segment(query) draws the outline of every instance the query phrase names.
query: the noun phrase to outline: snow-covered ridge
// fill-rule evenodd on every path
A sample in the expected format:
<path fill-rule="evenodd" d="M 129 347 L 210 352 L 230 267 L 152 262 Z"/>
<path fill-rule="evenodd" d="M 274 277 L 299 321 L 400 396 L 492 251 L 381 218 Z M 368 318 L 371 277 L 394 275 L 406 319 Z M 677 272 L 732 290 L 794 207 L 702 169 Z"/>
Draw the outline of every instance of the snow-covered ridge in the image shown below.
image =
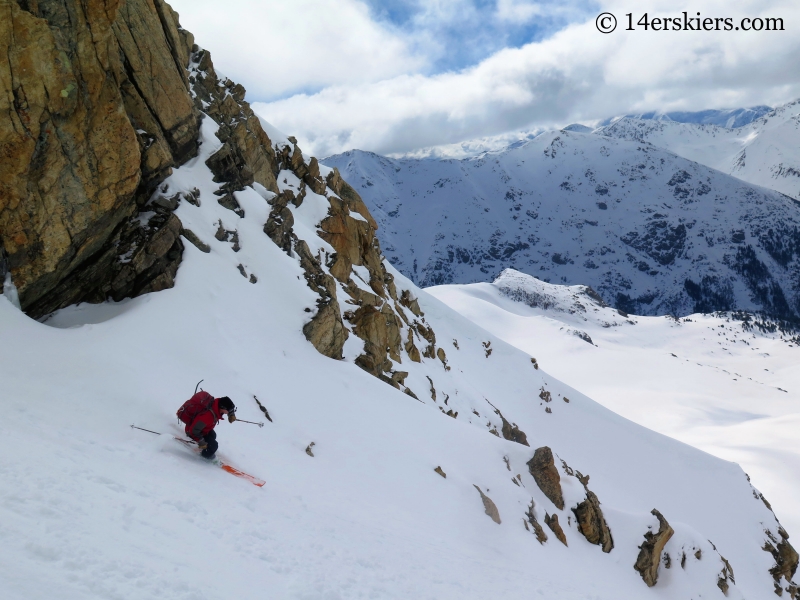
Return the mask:
<path fill-rule="evenodd" d="M 797 318 L 800 310 L 798 280 L 793 274 L 798 267 L 797 205 L 784 195 L 752 185 L 643 142 L 568 131 L 545 133 L 517 148 L 465 160 L 397 160 L 355 150 L 326 160 L 357 188 L 380 225 L 379 233 L 387 257 L 399 270 L 422 286 L 491 280 L 508 267 L 554 283 L 591 285 L 609 305 L 634 314 L 687 314 L 731 309 L 762 310 L 785 318 Z M 662 122 L 638 122 L 654 128 L 667 126 Z"/>
<path fill-rule="evenodd" d="M 778 107 L 759 118 L 738 128 L 730 129 L 721 126 L 624 118 L 597 130 L 597 134 L 623 139 L 645 141 L 689 159 L 732 175 L 747 182 L 773 189 L 800 200 L 800 110 L 800 100 Z"/>

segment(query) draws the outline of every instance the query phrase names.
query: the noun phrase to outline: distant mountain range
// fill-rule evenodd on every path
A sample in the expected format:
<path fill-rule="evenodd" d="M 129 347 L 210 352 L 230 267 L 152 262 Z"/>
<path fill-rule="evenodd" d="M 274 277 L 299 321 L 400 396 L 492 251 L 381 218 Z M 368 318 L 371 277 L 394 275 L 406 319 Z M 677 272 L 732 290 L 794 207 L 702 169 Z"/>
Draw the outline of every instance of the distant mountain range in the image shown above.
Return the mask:
<path fill-rule="evenodd" d="M 387 259 L 420 286 L 493 280 L 507 266 L 554 283 L 591 285 L 606 302 L 624 311 L 640 314 L 684 314 L 734 309 L 761 310 L 781 318 L 800 319 L 800 240 L 797 178 L 798 103 L 777 109 L 741 128 L 730 130 L 716 126 L 627 118 L 589 134 L 583 128 L 548 132 L 499 152 L 463 159 L 393 159 L 355 150 L 326 159 L 324 163 L 337 168 L 358 189 L 380 226 L 379 234 Z M 769 185 L 782 193 L 752 184 Z"/>
<path fill-rule="evenodd" d="M 623 118 L 630 118 L 644 120 L 666 121 L 707 125 L 715 125 L 727 128 L 737 128 L 748 124 L 771 112 L 774 108 L 763 105 L 746 108 L 696 111 L 695 112 L 679 111 L 667 112 L 653 111 L 637 114 L 633 114 L 607 119 L 598 125 L 607 126 Z"/>

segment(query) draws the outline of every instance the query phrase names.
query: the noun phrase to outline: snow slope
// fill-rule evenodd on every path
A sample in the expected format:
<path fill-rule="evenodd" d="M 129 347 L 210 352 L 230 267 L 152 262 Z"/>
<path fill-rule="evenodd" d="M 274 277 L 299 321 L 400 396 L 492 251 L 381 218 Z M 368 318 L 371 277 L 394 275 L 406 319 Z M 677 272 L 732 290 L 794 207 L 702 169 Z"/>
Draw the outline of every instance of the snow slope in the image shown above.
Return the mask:
<path fill-rule="evenodd" d="M 800 444 L 795 433 L 800 422 L 800 379 L 795 368 L 800 350 L 796 333 L 764 330 L 729 313 L 691 315 L 685 318 L 625 316 L 595 301 L 583 286 L 554 286 L 510 269 L 492 283 L 430 287 L 427 292 L 507 342 L 536 357 L 549 372 L 614 411 L 642 425 L 726 459 L 737 462 L 754 478 L 791 531 L 800 528 Z"/>
<path fill-rule="evenodd" d="M 730 129 L 710 124 L 706 125 L 625 118 L 595 131 L 601 135 L 630 140 L 645 141 L 689 159 L 729 174 L 753 184 L 773 189 L 796 199 L 800 199 L 800 99 L 779 107 L 759 118 L 741 127 Z"/>
<path fill-rule="evenodd" d="M 734 308 L 761 310 L 795 319 L 800 313 L 798 209 L 793 201 L 783 195 L 757 187 L 645 143 L 571 131 L 547 132 L 518 147 L 465 160 L 397 160 L 355 150 L 325 160 L 329 166 L 336 166 L 358 190 L 381 226 L 379 234 L 387 256 L 398 269 L 422 286 L 491 280 L 508 266 L 554 283 L 589 284 L 608 302 L 628 312 L 643 314 L 687 314 Z M 639 122 L 654 128 L 667 126 L 658 122 Z"/>
<path fill-rule="evenodd" d="M 480 328 L 395 272 L 397 285 L 417 295 L 426 319 L 448 351 L 447 363 L 403 360 L 409 386 L 420 392 L 418 401 L 361 370 L 351 362 L 361 350 L 351 338 L 341 362 L 319 355 L 301 332 L 318 298 L 307 286 L 296 256 L 285 253 L 262 232 L 273 195 L 250 187 L 236 194 L 243 218 L 216 203 L 206 160 L 216 147 L 213 123 L 203 120 L 201 155 L 180 168 L 165 183 L 164 193 L 199 191 L 199 207 L 183 201 L 176 214 L 211 249 L 207 254 L 187 243 L 175 288 L 116 304 L 68 307 L 43 323 L 31 320 L 0 296 L 0 351 L 3 457 L 0 463 L 0 590 L 10 600 L 191 598 L 195 599 L 486 598 L 619 599 L 723 597 L 717 582 L 724 576 L 728 598 L 772 598 L 772 555 L 761 549 L 770 536 L 779 541 L 779 524 L 739 467 L 632 423 L 532 365 L 530 356 Z M 253 395 L 265 404 L 274 420 L 261 428 L 241 423 L 219 425 L 220 455 L 268 482 L 260 489 L 203 462 L 167 436 L 178 432 L 174 412 L 202 378 L 205 390 L 234 398 L 240 419 L 262 420 Z M 592 476 L 588 486 L 600 500 L 616 546 L 608 555 L 579 534 L 571 510 L 587 493 L 565 464 Z M 673 560 L 649 589 L 632 567 L 647 529 L 658 526 L 652 508 L 660 510 L 676 532 L 664 549 Z M 535 447 L 552 447 L 566 502 L 563 512 L 544 496 L 525 467 Z M 319 250 L 327 248 L 315 231 L 327 200 L 309 191 L 301 206 L 291 206 L 297 235 Z M 533 500 L 536 519 L 558 513 L 569 547 L 554 538 L 540 545 L 523 522 Z M 501 424 L 500 414 L 526 432 L 530 447 L 491 435 Z M 219 226 L 236 228 L 238 244 L 214 239 Z M 494 503 L 502 522 L 496 523 L 485 514 L 482 493 Z M 159 436 L 129 428 L 131 423 L 165 433 Z M 734 580 L 721 556 L 736 570 Z M 278 180 L 292 186 L 288 172 Z M 424 381 L 437 388 L 428 396 Z"/>
<path fill-rule="evenodd" d="M 763 105 L 753 107 L 733 109 L 713 109 L 698 111 L 676 111 L 668 112 L 652 111 L 644 113 L 626 115 L 607 119 L 601 122 L 599 126 L 606 126 L 625 118 L 661 121 L 668 121 L 680 123 L 691 123 L 701 125 L 714 125 L 731 129 L 741 127 L 750 123 L 755 120 L 760 118 L 772 111 L 771 107 Z"/>

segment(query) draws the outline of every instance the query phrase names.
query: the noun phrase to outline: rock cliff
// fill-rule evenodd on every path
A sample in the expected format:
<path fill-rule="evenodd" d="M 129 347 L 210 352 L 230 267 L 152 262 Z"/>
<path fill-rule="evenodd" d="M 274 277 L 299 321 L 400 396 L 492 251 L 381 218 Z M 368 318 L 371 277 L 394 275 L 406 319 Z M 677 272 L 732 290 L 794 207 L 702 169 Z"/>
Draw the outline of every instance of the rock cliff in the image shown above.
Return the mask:
<path fill-rule="evenodd" d="M 201 110 L 220 123 L 220 138 L 225 144 L 213 168 L 235 186 L 257 181 L 274 190 L 276 166 L 269 141 L 244 99 L 244 88 L 216 79 L 210 57 L 195 46 L 193 36 L 180 27 L 177 14 L 161 0 L 0 0 L 0 230 L 0 261 L 18 289 L 22 308 L 36 318 L 71 303 L 122 298 L 170 287 L 182 256 L 181 224 L 170 212 L 180 199 L 145 206 L 172 169 L 196 155 Z"/>

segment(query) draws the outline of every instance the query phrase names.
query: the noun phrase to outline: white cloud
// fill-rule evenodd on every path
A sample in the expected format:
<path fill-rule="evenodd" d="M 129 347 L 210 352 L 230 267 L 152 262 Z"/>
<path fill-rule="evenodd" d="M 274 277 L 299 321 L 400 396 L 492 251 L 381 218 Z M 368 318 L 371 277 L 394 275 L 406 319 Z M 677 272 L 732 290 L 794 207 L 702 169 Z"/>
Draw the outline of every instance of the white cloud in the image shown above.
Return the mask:
<path fill-rule="evenodd" d="M 654 110 L 692 110 L 778 103 L 800 96 L 800 4 L 793 0 L 627 0 L 601 0 L 597 13 L 608 10 L 618 16 L 618 30 L 606 36 L 595 30 L 594 18 L 572 25 L 542 41 L 500 51 L 462 71 L 432 74 L 432 65 L 454 51 L 452 34 L 463 29 L 467 46 L 486 47 L 507 22 L 508 31 L 524 20 L 536 26 L 554 15 L 571 18 L 585 10 L 585 0 L 499 0 L 493 7 L 478 9 L 474 0 L 432 0 L 421 3 L 404 30 L 373 17 L 363 0 L 293 0 L 289 1 L 231 0 L 223 6 L 212 0 L 171 0 L 186 28 L 194 32 L 199 43 L 210 50 L 220 71 L 247 86 L 249 99 L 273 100 L 254 104 L 262 115 L 284 131 L 296 135 L 308 151 L 321 156 L 355 147 L 385 153 L 404 152 L 527 128 L 546 127 L 580 121 L 588 122 L 627 112 Z M 626 14 L 679 17 L 684 10 L 710 17 L 782 17 L 787 30 L 783 32 L 725 32 L 625 31 Z"/>
<path fill-rule="evenodd" d="M 624 31 L 624 13 L 633 12 L 637 19 L 644 11 L 640 2 L 618 2 L 606 9 L 618 15 L 620 29 L 606 36 L 596 31 L 594 21 L 572 26 L 546 40 L 519 48 L 502 50 L 473 67 L 460 72 L 434 75 L 405 74 L 366 84 L 331 86 L 315 94 L 301 95 L 271 103 L 254 105 L 264 117 L 298 136 L 309 150 L 320 156 L 356 147 L 383 153 L 403 152 L 526 127 L 561 125 L 580 120 L 590 121 L 625 112 L 654 109 L 677 110 L 779 103 L 800 95 L 800 38 L 790 25 L 800 22 L 800 7 L 794 2 L 722 2 L 703 0 L 682 7 L 671 1 L 651 0 L 647 9 L 651 16 L 679 16 L 684 9 L 710 17 L 776 16 L 785 19 L 787 32 L 700 32 Z"/>
<path fill-rule="evenodd" d="M 366 5 L 359 0 L 290 0 L 282 2 L 257 0 L 230 0 L 223 4 L 216 0 L 170 0 L 170 4 L 181 14 L 181 25 L 193 33 L 199 45 L 211 51 L 215 66 L 228 77 L 246 84 L 249 96 L 264 99 L 281 97 L 294 92 L 320 89 L 331 84 L 358 83 L 378 80 L 404 73 L 417 71 L 426 66 L 426 58 L 410 49 L 407 40 L 387 26 L 373 20 Z"/>

